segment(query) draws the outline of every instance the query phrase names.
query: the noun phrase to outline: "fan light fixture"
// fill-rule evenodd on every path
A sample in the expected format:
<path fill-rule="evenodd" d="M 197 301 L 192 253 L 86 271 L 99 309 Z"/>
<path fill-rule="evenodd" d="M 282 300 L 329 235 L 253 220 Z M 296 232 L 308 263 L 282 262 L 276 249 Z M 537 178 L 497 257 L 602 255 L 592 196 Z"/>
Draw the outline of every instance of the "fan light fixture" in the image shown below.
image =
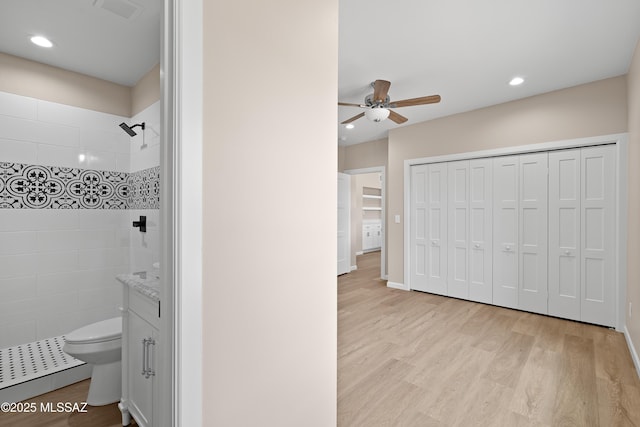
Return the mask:
<path fill-rule="evenodd" d="M 365 114 L 366 118 L 370 120 L 375 122 L 379 122 L 384 120 L 389 116 L 390 112 L 388 109 L 384 108 L 370 108 L 365 111 Z"/>

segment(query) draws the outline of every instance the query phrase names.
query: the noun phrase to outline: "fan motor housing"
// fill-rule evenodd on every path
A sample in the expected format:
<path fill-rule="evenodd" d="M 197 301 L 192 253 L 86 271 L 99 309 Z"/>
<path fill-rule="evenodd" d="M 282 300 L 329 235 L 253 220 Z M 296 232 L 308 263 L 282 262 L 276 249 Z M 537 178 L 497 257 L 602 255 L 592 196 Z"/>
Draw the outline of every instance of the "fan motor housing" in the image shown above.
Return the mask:
<path fill-rule="evenodd" d="M 373 107 L 388 108 L 390 100 L 390 96 L 389 98 L 388 94 L 383 102 L 374 100 L 374 95 L 373 93 L 368 95 L 365 98 L 365 105 L 369 107 Z"/>

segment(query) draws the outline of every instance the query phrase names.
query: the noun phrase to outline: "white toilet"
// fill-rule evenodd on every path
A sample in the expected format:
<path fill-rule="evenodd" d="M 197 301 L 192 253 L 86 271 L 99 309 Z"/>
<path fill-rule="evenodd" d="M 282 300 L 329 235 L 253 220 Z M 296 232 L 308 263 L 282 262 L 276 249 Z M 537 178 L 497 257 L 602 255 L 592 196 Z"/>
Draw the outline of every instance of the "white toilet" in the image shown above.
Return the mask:
<path fill-rule="evenodd" d="M 121 357 L 122 317 L 116 317 L 84 326 L 66 335 L 63 351 L 77 359 L 93 365 L 92 374 L 88 396 L 86 401 L 89 406 L 100 406 L 120 401 L 121 395 Z"/>

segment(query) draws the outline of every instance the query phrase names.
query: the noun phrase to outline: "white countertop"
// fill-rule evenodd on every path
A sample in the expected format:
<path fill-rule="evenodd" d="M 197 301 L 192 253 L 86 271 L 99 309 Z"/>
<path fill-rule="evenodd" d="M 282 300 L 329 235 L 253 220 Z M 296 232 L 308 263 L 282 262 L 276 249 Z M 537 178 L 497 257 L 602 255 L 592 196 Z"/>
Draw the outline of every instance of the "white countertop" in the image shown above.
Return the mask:
<path fill-rule="evenodd" d="M 159 278 L 151 272 L 140 272 L 142 273 L 128 274 L 123 274 L 116 276 L 116 279 L 125 285 L 147 297 L 156 302 L 160 302 Z"/>

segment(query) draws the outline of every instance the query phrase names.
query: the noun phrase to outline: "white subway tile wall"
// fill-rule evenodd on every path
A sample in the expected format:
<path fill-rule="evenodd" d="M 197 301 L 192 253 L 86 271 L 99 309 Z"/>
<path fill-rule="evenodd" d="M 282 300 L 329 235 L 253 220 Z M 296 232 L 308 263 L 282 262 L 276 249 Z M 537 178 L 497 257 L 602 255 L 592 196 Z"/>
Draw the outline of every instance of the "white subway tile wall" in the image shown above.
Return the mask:
<path fill-rule="evenodd" d="M 67 333 L 86 324 L 119 315 L 118 307 L 122 306 L 122 288 L 115 276 L 124 272 L 146 270 L 159 260 L 158 209 L 129 210 L 125 209 L 0 209 L 0 349 Z M 160 123 L 159 101 L 132 119 L 12 94 L 0 92 L 0 162 L 100 170 L 131 173 L 159 165 Z M 134 123 L 146 121 L 144 144 L 141 132 L 132 139 L 117 126 L 122 122 Z M 148 233 L 141 233 L 130 224 L 140 215 L 147 215 Z"/>
<path fill-rule="evenodd" d="M 130 171 L 133 173 L 160 166 L 160 105 L 159 100 L 130 119 L 130 124 L 145 122 L 144 134 L 139 128 L 134 129 L 139 133 L 131 139 L 131 166 Z M 129 209 L 130 216 L 129 221 L 137 221 L 140 216 L 147 216 L 147 233 L 141 233 L 136 229 L 130 228 L 130 266 L 132 272 L 152 270 L 152 264 L 159 261 L 160 246 L 159 241 L 159 209 Z"/>

